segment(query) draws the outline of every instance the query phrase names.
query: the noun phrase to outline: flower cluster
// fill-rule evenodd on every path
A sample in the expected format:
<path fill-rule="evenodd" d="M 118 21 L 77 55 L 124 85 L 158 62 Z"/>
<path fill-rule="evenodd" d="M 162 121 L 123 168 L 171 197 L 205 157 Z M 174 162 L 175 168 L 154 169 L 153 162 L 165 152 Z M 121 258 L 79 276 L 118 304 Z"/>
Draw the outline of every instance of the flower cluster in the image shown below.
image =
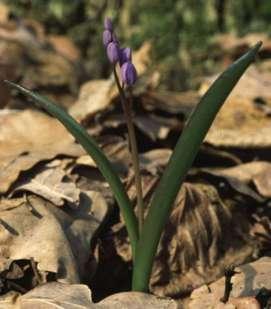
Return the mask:
<path fill-rule="evenodd" d="M 123 83 L 129 86 L 133 85 L 136 81 L 137 77 L 137 73 L 135 67 L 132 62 L 132 53 L 131 48 L 127 47 L 125 48 L 121 48 L 118 40 L 113 30 L 113 25 L 111 19 L 105 18 L 104 24 L 103 41 L 106 48 L 108 58 L 111 63 L 115 64 L 119 63 L 121 70 L 121 76 Z"/>

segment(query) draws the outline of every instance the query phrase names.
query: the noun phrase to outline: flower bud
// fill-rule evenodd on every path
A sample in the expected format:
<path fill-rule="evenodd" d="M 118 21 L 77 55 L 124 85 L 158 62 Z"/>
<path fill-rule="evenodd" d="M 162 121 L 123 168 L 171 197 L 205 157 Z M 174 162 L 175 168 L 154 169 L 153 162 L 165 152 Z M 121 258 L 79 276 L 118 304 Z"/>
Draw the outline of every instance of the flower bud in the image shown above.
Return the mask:
<path fill-rule="evenodd" d="M 111 63 L 117 63 L 119 60 L 119 49 L 118 44 L 117 44 L 114 42 L 110 42 L 107 47 L 107 53 L 108 59 L 109 59 Z"/>
<path fill-rule="evenodd" d="M 126 61 L 121 67 L 121 75 L 123 83 L 129 86 L 133 85 L 136 81 L 137 77 L 137 73 L 134 65 L 129 61 Z"/>
<path fill-rule="evenodd" d="M 131 48 L 127 47 L 128 48 L 121 48 L 120 51 L 119 62 L 120 60 L 120 65 L 124 64 L 126 62 L 131 62 L 131 58 L 132 54 Z"/>
<path fill-rule="evenodd" d="M 113 40 L 112 35 L 112 34 L 109 30 L 105 30 L 103 33 L 103 44 L 106 46 Z"/>
<path fill-rule="evenodd" d="M 109 31 L 112 32 L 113 32 L 113 24 L 111 19 L 107 17 L 106 17 L 104 21 L 104 29 Z"/>

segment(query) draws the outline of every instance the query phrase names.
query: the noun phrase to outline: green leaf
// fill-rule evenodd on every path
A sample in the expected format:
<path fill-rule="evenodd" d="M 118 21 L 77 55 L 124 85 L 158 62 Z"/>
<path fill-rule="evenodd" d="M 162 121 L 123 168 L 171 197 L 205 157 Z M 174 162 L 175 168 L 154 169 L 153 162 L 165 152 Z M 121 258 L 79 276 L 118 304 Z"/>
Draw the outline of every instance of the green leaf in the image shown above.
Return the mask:
<path fill-rule="evenodd" d="M 100 171 L 110 185 L 122 213 L 126 226 L 130 240 L 134 256 L 135 249 L 138 237 L 138 225 L 136 217 L 132 208 L 131 203 L 123 186 L 120 179 L 114 170 L 111 164 L 94 140 L 81 125 L 60 107 L 50 101 L 46 98 L 39 95 L 19 85 L 9 81 L 4 81 L 9 85 L 25 95 L 33 99 L 36 104 L 44 109 L 59 120 L 83 147 L 96 163 Z"/>
<path fill-rule="evenodd" d="M 189 120 L 181 136 L 178 141 L 173 153 L 163 175 L 155 192 L 151 203 L 149 212 L 146 218 L 140 238 L 137 245 L 133 277 L 133 290 L 146 292 L 148 289 L 148 285 L 154 259 L 161 234 L 168 219 L 170 212 L 185 176 L 192 164 L 202 142 L 216 115 L 223 103 L 247 68 L 254 59 L 261 45 L 261 41 L 249 51 L 235 62 L 223 73 L 217 79 L 202 98 Z"/>

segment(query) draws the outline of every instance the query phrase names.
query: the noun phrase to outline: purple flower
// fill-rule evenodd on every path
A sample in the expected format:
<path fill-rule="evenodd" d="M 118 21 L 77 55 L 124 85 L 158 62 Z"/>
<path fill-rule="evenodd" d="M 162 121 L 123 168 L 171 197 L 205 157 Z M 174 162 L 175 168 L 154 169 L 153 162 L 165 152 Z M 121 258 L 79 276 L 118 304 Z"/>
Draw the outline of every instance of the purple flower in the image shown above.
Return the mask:
<path fill-rule="evenodd" d="M 109 31 L 112 32 L 113 32 L 113 24 L 111 19 L 107 17 L 106 17 L 104 21 L 104 29 Z"/>
<path fill-rule="evenodd" d="M 127 47 L 128 48 L 122 48 L 120 49 L 120 53 L 119 57 L 120 65 L 124 64 L 126 62 L 131 62 L 132 54 L 131 48 Z"/>
<path fill-rule="evenodd" d="M 113 39 L 112 34 L 109 30 L 105 30 L 103 33 L 103 43 L 106 47 Z"/>
<path fill-rule="evenodd" d="M 134 65 L 129 61 L 126 61 L 121 67 L 121 75 L 123 83 L 129 86 L 133 85 L 136 81 L 137 77 L 137 73 Z"/>
<path fill-rule="evenodd" d="M 110 62 L 114 64 L 118 62 L 119 60 L 119 49 L 118 44 L 117 44 L 114 42 L 110 42 L 107 47 L 107 54 L 108 58 L 110 61 Z"/>

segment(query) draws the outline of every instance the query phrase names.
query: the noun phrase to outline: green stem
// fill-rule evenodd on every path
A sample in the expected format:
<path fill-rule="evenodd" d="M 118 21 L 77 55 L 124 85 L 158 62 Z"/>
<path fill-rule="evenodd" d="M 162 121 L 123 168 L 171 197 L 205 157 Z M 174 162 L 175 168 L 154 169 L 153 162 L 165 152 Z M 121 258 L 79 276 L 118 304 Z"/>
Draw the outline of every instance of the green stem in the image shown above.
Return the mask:
<path fill-rule="evenodd" d="M 144 221 L 144 205 L 142 189 L 142 184 L 139 163 L 139 159 L 136 138 L 132 116 L 132 95 L 133 94 L 129 93 L 129 99 L 127 102 L 123 88 L 121 87 L 115 66 L 114 67 L 114 75 L 120 96 L 123 109 L 127 125 L 131 151 L 131 156 L 135 174 L 135 182 L 137 198 L 138 221 L 139 229 L 139 235 L 143 227 Z"/>

